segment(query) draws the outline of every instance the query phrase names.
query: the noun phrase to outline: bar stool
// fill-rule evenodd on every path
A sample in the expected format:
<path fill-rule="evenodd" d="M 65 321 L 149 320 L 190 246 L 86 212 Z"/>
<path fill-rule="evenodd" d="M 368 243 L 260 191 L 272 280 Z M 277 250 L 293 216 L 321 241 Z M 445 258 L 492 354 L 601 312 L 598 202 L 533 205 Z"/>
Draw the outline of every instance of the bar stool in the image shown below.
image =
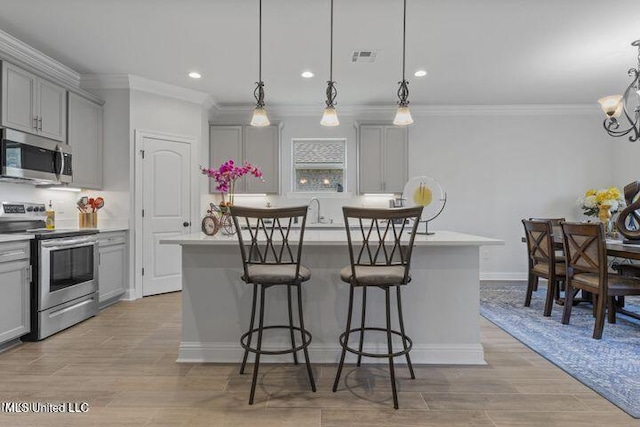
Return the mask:
<path fill-rule="evenodd" d="M 361 365 L 362 356 L 388 359 L 394 407 L 398 410 L 398 402 L 395 378 L 394 357 L 405 356 L 411 379 L 415 377 L 409 354 L 412 347 L 412 341 L 405 333 L 401 300 L 401 287 L 411 280 L 409 273 L 414 240 L 423 206 L 409 208 L 377 209 L 343 207 L 344 222 L 346 228 L 350 260 L 350 265 L 340 270 L 341 281 L 349 283 L 349 304 L 345 332 L 340 335 L 339 340 L 342 350 L 337 372 L 333 387 L 333 393 L 337 390 L 347 351 L 357 355 L 357 366 Z M 382 289 L 385 294 L 385 306 L 386 328 L 365 326 L 367 290 L 369 287 Z M 387 345 L 387 353 L 375 353 L 363 350 L 365 332 L 385 332 Z M 352 328 L 351 324 L 354 305 L 354 292 L 356 288 L 362 288 L 362 298 L 360 327 Z M 397 301 L 397 311 L 400 331 L 393 330 L 391 326 L 391 310 L 390 291 L 392 287 L 396 287 Z M 357 349 L 348 345 L 351 333 L 359 333 L 359 341 Z M 402 349 L 394 352 L 392 340 L 393 334 L 402 340 Z"/>
<path fill-rule="evenodd" d="M 316 390 L 307 348 L 312 340 L 312 335 L 304 326 L 301 290 L 301 283 L 310 279 L 311 271 L 300 263 L 308 206 L 280 208 L 256 208 L 232 206 L 230 210 L 237 233 L 243 264 L 243 274 L 241 279 L 248 284 L 253 284 L 253 297 L 249 330 L 241 336 L 240 341 L 244 351 L 240 374 L 244 373 L 249 352 L 256 354 L 249 403 L 253 405 L 261 355 L 276 355 L 292 353 L 294 364 L 298 364 L 297 351 L 303 351 L 312 392 Z M 274 286 L 287 286 L 288 325 L 264 325 L 265 301 L 265 290 Z M 292 347 L 282 350 L 263 350 L 263 331 L 275 329 L 288 330 Z M 293 325 L 292 288 L 297 290 L 298 326 Z M 260 292 L 260 304 L 257 329 L 255 325 L 257 298 Z M 292 231 L 292 224 L 298 219 L 301 223 L 299 231 Z M 296 344 L 295 331 L 300 334 L 300 344 Z M 255 346 L 251 346 L 254 334 L 258 337 Z"/>

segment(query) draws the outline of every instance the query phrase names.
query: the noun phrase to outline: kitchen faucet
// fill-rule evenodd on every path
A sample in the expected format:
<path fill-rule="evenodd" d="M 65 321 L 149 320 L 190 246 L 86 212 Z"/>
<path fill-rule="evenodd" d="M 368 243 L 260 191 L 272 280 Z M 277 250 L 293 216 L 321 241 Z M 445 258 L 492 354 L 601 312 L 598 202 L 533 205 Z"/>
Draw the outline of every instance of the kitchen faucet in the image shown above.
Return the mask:
<path fill-rule="evenodd" d="M 309 203 L 309 207 L 311 207 L 311 205 L 314 201 L 317 202 L 317 208 L 316 223 L 320 223 L 321 222 L 320 207 L 320 202 L 318 198 L 316 197 L 312 197 Z"/>

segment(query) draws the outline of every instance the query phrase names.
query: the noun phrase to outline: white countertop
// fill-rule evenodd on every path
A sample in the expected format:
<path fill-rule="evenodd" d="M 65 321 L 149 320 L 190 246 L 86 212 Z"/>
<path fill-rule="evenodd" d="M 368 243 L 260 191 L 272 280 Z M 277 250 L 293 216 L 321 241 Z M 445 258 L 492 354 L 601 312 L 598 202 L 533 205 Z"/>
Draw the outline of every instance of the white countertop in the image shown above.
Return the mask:
<path fill-rule="evenodd" d="M 415 242 L 415 246 L 474 246 L 497 245 L 504 245 L 504 241 L 496 239 L 472 235 L 450 231 L 437 231 L 432 235 L 416 235 Z M 233 235 L 229 236 L 219 233 L 214 236 L 208 236 L 201 232 L 169 238 L 161 239 L 159 244 L 198 245 L 238 245 L 238 241 L 237 236 Z M 304 245 L 345 245 L 347 241 L 345 230 L 326 229 L 322 230 L 305 230 Z M 290 236 L 290 241 L 295 237 L 294 230 Z"/>
<path fill-rule="evenodd" d="M 34 236 L 33 235 L 23 234 L 0 234 L 0 243 L 17 241 L 26 240 L 30 240 L 34 238 Z"/>
<path fill-rule="evenodd" d="M 30 234 L 0 234 L 0 243 L 34 239 L 34 236 Z M 128 227 L 99 227 L 97 230 L 101 233 L 119 232 L 124 231 L 128 231 Z M 69 227 L 71 228 L 64 227 L 60 227 L 57 229 L 74 230 L 81 230 L 76 227 Z"/>

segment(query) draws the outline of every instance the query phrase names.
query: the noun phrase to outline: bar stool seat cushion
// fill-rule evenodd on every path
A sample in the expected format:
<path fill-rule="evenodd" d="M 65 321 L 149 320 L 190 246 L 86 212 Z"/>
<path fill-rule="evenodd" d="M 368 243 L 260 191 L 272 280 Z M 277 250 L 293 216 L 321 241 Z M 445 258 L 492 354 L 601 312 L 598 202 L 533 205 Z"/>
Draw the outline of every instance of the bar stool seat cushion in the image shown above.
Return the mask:
<path fill-rule="evenodd" d="M 405 271 L 405 266 L 363 266 L 357 265 L 355 269 L 357 284 L 362 285 L 376 286 L 387 285 L 396 285 L 403 284 Z M 340 272 L 341 280 L 348 283 L 351 283 L 352 273 L 351 265 L 341 268 Z"/>
<path fill-rule="evenodd" d="M 296 266 L 295 264 L 256 264 L 247 266 L 249 276 L 248 280 L 243 274 L 242 280 L 249 283 L 268 284 L 285 284 L 298 281 L 303 282 L 308 280 L 311 276 L 311 272 L 307 267 L 300 265 L 299 275 L 297 279 L 295 276 Z"/>

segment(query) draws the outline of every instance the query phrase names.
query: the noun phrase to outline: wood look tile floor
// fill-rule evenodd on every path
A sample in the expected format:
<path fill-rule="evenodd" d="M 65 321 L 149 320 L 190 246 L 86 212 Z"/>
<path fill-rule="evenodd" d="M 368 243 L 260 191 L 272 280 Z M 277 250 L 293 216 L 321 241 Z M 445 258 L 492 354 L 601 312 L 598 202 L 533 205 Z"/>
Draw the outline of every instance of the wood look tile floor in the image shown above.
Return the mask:
<path fill-rule="evenodd" d="M 331 393 L 331 387 L 336 367 L 332 365 L 313 365 L 319 392 L 310 393 L 304 365 L 262 365 L 255 405 L 247 405 L 251 377 L 237 374 L 238 365 L 176 364 L 180 332 L 180 293 L 149 297 L 133 302 L 122 302 L 103 311 L 96 317 L 38 343 L 26 343 L 0 354 L 0 402 L 89 402 L 89 411 L 85 413 L 0 413 L 0 426 L 287 426 L 295 427 L 382 426 L 595 426 L 640 426 L 640 420 L 634 419 L 487 321 L 482 319 L 482 338 L 488 366 L 416 366 L 416 380 L 410 380 L 402 367 L 398 368 L 400 410 L 393 410 L 386 366 L 369 364 L 360 368 L 346 366 L 339 392 Z"/>

